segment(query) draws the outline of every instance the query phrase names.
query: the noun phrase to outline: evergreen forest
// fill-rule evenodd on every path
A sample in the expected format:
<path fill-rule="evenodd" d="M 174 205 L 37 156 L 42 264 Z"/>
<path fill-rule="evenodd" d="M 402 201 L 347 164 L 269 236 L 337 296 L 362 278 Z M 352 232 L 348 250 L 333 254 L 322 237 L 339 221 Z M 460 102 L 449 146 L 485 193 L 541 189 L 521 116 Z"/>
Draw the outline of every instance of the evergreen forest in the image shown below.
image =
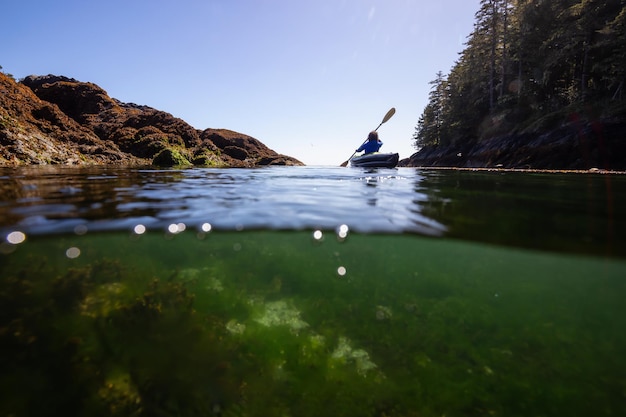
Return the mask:
<path fill-rule="evenodd" d="M 417 150 L 427 146 L 454 146 L 504 135 L 545 131 L 569 121 L 601 119 L 623 119 L 626 112 L 624 85 L 626 73 L 626 0 L 482 0 L 475 16 L 474 28 L 457 60 L 447 75 L 440 71 L 431 83 L 428 103 L 418 121 L 413 138 Z"/>

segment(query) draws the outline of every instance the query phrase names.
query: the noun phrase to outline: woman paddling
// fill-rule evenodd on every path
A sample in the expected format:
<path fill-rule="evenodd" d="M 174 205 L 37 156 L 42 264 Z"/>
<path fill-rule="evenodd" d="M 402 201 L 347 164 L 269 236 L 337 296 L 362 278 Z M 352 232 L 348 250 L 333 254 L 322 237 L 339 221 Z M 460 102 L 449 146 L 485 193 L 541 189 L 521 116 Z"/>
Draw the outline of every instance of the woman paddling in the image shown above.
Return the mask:
<path fill-rule="evenodd" d="M 368 140 L 359 147 L 356 152 L 364 151 L 364 154 L 368 154 L 370 153 L 377 152 L 383 144 L 379 139 L 377 131 L 371 131 L 368 136 Z"/>

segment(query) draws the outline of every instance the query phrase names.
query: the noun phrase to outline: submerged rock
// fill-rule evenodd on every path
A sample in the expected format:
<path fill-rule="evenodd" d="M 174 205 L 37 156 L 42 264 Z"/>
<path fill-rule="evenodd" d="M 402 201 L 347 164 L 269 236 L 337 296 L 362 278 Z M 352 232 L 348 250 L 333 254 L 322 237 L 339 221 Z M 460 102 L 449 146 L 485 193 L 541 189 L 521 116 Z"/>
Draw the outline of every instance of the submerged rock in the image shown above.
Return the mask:
<path fill-rule="evenodd" d="M 117 374 L 107 376 L 102 387 L 99 389 L 98 394 L 100 401 L 108 406 L 110 410 L 114 410 L 120 413 L 120 415 L 139 415 L 143 406 L 141 395 L 136 386 L 133 384 L 131 374 L 120 372 Z"/>
<path fill-rule="evenodd" d="M 240 323 L 236 320 L 234 319 L 230 319 L 226 324 L 226 329 L 232 334 L 240 335 L 244 333 L 246 329 L 246 325 L 242 323 Z"/>
<path fill-rule="evenodd" d="M 197 269 L 199 268 L 186 268 L 178 272 L 178 278 L 184 283 L 196 283 L 200 281 L 204 284 L 206 290 L 211 291 L 220 292 L 224 290 L 222 282 L 218 279 L 210 275 L 211 271 L 207 268 Z"/>
<path fill-rule="evenodd" d="M 283 300 L 271 302 L 266 303 L 263 315 L 254 320 L 261 324 L 268 327 L 275 326 L 288 326 L 292 331 L 297 332 L 310 326 L 300 318 L 300 311 L 298 310 L 292 305 Z"/>
<path fill-rule="evenodd" d="M 369 354 L 364 349 L 353 349 L 349 340 L 345 337 L 340 337 L 337 348 L 333 352 L 331 356 L 333 359 L 338 360 L 344 363 L 348 363 L 355 362 L 357 371 L 360 375 L 365 376 L 369 370 L 371 371 L 377 368 L 376 364 L 370 360 Z"/>
<path fill-rule="evenodd" d="M 216 278 L 214 277 L 210 277 L 206 278 L 206 289 L 212 291 L 218 292 L 222 292 L 224 288 L 222 282 Z"/>
<path fill-rule="evenodd" d="M 80 305 L 80 310 L 83 315 L 94 317 L 104 316 L 116 309 L 120 308 L 123 302 L 123 295 L 126 288 L 122 283 L 107 283 L 97 287 L 91 293 L 87 294 Z"/>
<path fill-rule="evenodd" d="M 379 304 L 376 308 L 376 316 L 377 320 L 386 320 L 391 319 L 392 315 L 393 315 L 391 309 L 388 307 L 380 305 Z"/>

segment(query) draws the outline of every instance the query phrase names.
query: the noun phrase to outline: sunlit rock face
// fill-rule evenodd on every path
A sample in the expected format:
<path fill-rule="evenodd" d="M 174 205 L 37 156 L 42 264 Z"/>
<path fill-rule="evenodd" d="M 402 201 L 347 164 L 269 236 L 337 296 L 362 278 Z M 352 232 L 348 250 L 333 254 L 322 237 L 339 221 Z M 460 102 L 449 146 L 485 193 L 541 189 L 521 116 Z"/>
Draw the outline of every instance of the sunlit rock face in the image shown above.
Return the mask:
<path fill-rule="evenodd" d="M 256 139 L 246 135 L 225 129 L 208 129 L 201 131 L 168 113 L 147 106 L 121 102 L 109 96 L 105 90 L 93 83 L 81 82 L 71 78 L 53 75 L 27 77 L 19 83 L 0 72 L 0 135 L 0 141 L 3 147 L 0 157 L 0 165 L 58 164 L 73 165 L 98 164 L 121 164 L 171 166 L 195 165 L 201 166 L 248 167 L 271 165 L 303 165 L 300 161 L 288 156 L 278 154 Z"/>

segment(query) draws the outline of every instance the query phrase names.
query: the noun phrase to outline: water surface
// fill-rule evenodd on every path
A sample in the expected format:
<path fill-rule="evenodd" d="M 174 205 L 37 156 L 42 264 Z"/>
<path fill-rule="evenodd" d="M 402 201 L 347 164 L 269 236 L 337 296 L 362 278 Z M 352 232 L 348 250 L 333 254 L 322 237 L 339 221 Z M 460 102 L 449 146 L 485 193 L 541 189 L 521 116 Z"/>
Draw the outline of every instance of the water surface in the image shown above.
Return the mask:
<path fill-rule="evenodd" d="M 0 246 L 0 341 L 2 345 L 0 413 L 8 415 L 72 414 L 76 415 L 253 416 L 555 416 L 622 415 L 626 410 L 626 303 L 626 264 L 624 242 L 624 177 L 587 174 L 536 174 L 399 169 L 380 170 L 302 167 L 249 170 L 24 169 L 0 171 L 1 226 L 5 240 Z"/>

